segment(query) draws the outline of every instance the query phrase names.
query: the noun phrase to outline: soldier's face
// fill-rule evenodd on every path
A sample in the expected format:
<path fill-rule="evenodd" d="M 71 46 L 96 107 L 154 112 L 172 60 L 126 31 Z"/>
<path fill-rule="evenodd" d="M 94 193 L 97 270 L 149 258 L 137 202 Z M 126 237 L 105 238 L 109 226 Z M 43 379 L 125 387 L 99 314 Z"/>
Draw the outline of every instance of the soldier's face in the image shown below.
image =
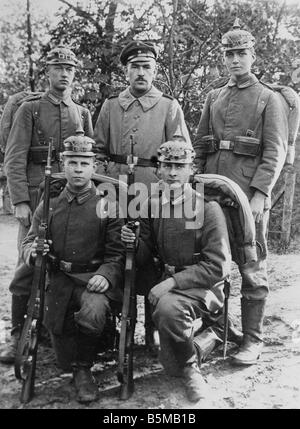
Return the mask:
<path fill-rule="evenodd" d="M 126 78 L 129 82 L 131 91 L 135 96 L 140 96 L 146 93 L 151 87 L 153 81 L 156 75 L 156 63 L 154 59 L 150 59 L 149 61 L 145 61 L 128 63 L 125 69 Z"/>
<path fill-rule="evenodd" d="M 231 76 L 238 78 L 250 72 L 252 64 L 255 60 L 255 54 L 249 49 L 238 49 L 234 50 L 228 51 L 224 53 L 224 61 L 227 68 Z"/>
<path fill-rule="evenodd" d="M 169 163 L 161 162 L 159 169 L 159 174 L 163 181 L 169 185 L 170 189 L 176 189 L 181 188 L 184 184 L 189 182 L 190 177 L 193 173 L 193 165 L 188 163 L 184 164 L 174 163 Z"/>
<path fill-rule="evenodd" d="M 64 64 L 58 64 L 56 65 L 48 65 L 47 76 L 49 80 L 50 85 L 50 89 L 53 89 L 59 92 L 63 92 L 72 84 L 74 77 L 75 71 L 75 67 L 70 65 Z"/>
<path fill-rule="evenodd" d="M 71 157 L 65 156 L 64 159 L 64 166 L 65 176 L 71 189 L 78 191 L 86 187 L 89 182 L 96 167 L 94 160 L 95 159 L 91 157 L 69 156 Z"/>

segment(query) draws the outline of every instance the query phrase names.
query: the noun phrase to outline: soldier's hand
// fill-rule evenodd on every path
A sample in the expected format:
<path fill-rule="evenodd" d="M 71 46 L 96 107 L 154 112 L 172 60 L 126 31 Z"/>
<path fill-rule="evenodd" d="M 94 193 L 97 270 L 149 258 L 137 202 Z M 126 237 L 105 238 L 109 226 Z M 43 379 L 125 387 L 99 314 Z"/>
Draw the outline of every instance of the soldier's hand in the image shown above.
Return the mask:
<path fill-rule="evenodd" d="M 139 222 L 135 222 L 136 226 L 136 230 L 134 232 L 128 225 L 124 225 L 121 230 L 121 240 L 126 243 L 134 243 L 137 238 L 138 238 L 140 230 L 140 226 Z"/>
<path fill-rule="evenodd" d="M 50 250 L 50 246 L 52 245 L 52 240 L 37 239 L 39 238 L 37 237 L 36 237 L 32 245 L 31 250 L 31 257 L 34 261 L 35 260 L 39 252 L 40 254 L 41 252 L 44 257 Z"/>
<path fill-rule="evenodd" d="M 255 222 L 258 223 L 262 220 L 264 212 L 265 203 L 266 195 L 260 192 L 261 191 L 256 191 L 250 201 L 250 205 L 254 219 Z"/>
<path fill-rule="evenodd" d="M 173 277 L 171 277 L 159 283 L 150 290 L 148 297 L 149 302 L 154 306 L 156 305 L 160 298 L 171 290 L 175 288 L 176 284 L 176 283 Z"/>
<path fill-rule="evenodd" d="M 87 285 L 87 289 L 89 292 L 100 293 L 105 293 L 108 289 L 110 285 L 110 284 L 106 278 L 101 275 L 94 275 L 89 281 Z"/>
<path fill-rule="evenodd" d="M 15 206 L 15 217 L 26 227 L 30 226 L 32 219 L 32 212 L 30 208 L 28 203 L 20 203 Z"/>

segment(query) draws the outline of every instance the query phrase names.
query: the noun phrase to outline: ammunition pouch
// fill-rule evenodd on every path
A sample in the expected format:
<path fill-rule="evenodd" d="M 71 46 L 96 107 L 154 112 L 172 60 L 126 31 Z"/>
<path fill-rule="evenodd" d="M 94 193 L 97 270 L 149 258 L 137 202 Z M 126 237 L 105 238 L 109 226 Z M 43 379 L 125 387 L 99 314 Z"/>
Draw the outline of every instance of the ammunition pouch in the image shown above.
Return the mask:
<path fill-rule="evenodd" d="M 201 142 L 197 144 L 197 148 L 208 154 L 217 152 L 219 150 L 229 150 L 238 155 L 248 156 L 255 157 L 259 154 L 261 145 L 259 139 L 253 137 L 241 136 L 237 136 L 232 140 L 217 140 L 213 135 L 210 135 L 202 137 Z"/>
<path fill-rule="evenodd" d="M 31 161 L 35 164 L 46 164 L 47 162 L 48 150 L 48 146 L 44 145 L 46 146 L 32 146 L 29 151 L 29 161 Z M 59 161 L 59 156 L 56 152 L 56 148 L 52 148 L 51 160 L 52 162 Z"/>
<path fill-rule="evenodd" d="M 210 153 L 215 153 L 218 149 L 218 140 L 212 135 L 206 135 L 208 136 L 203 136 L 199 142 L 197 142 L 197 148 L 205 153 L 209 154 Z"/>

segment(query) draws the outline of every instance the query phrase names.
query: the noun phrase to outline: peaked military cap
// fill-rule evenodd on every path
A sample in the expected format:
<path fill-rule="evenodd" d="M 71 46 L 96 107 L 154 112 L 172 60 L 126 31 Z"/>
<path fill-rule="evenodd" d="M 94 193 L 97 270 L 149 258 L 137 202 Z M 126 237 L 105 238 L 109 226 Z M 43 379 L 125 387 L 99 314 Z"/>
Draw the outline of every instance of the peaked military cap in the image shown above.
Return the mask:
<path fill-rule="evenodd" d="M 87 136 L 86 137 L 82 131 L 78 131 L 75 136 L 70 136 L 64 140 L 63 145 L 64 143 L 65 151 L 61 154 L 67 156 L 75 156 L 92 157 L 96 155 L 92 150 L 94 144 L 95 146 L 95 141 Z"/>
<path fill-rule="evenodd" d="M 168 163 L 181 163 L 179 164 L 193 163 L 195 156 L 195 152 L 191 146 L 191 145 L 187 143 L 184 137 L 180 136 L 174 136 L 172 140 L 166 142 L 161 145 L 158 150 L 158 161 Z"/>
<path fill-rule="evenodd" d="M 68 48 L 62 45 L 59 45 L 50 51 L 47 56 L 46 60 L 46 64 L 52 65 L 59 64 L 64 64 L 71 65 L 75 67 L 79 65 L 80 63 L 77 59 L 74 53 Z"/>
<path fill-rule="evenodd" d="M 224 34 L 221 41 L 224 51 L 228 51 L 237 49 L 241 49 L 252 48 L 255 43 L 255 39 L 250 32 L 241 29 L 238 17 L 236 19 L 231 30 Z"/>
<path fill-rule="evenodd" d="M 158 55 L 158 48 L 153 42 L 149 41 L 142 41 L 133 41 L 128 44 L 122 51 L 120 55 L 120 60 L 123 66 L 129 62 L 140 61 L 146 61 L 152 59 L 156 60 Z"/>

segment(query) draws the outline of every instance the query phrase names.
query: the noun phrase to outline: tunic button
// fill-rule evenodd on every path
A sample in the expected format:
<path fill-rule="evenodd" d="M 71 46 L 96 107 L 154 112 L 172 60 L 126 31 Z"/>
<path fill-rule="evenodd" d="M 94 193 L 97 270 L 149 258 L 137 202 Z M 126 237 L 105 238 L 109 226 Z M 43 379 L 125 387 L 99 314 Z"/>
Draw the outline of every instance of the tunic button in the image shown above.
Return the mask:
<path fill-rule="evenodd" d="M 132 131 L 135 132 L 138 130 L 137 128 L 133 128 Z"/>

